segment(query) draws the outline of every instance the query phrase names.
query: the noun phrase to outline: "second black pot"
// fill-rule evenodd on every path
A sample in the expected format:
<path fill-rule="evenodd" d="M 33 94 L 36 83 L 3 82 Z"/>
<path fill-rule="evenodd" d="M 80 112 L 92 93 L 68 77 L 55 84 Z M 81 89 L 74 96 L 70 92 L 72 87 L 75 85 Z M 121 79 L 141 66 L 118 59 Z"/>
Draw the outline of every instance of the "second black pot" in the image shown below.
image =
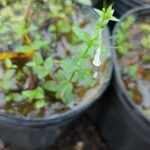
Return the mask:
<path fill-rule="evenodd" d="M 137 107 L 131 100 L 128 96 L 121 79 L 121 76 L 118 69 L 118 63 L 116 59 L 115 50 L 114 51 L 114 60 L 115 72 L 111 87 L 110 87 L 105 95 L 104 100 L 99 105 L 95 105 L 96 109 L 100 110 L 98 111 L 100 112 L 95 112 L 94 117 L 96 116 L 99 123 L 100 133 L 103 137 L 114 150 L 149 150 L 150 148 L 150 121 L 141 113 Z M 141 7 L 134 9 L 130 11 L 121 18 L 119 23 L 116 26 L 113 33 L 113 47 L 115 44 L 115 34 L 118 29 L 120 25 L 128 16 L 133 15 L 139 16 L 141 17 L 147 15 L 145 16 L 150 16 L 150 7 L 146 6 L 148 7 Z"/>
<path fill-rule="evenodd" d="M 115 6 L 114 4 L 115 8 L 115 10 L 118 16 L 121 16 L 129 10 L 136 7 L 146 5 L 150 5 L 150 2 L 147 2 L 143 0 L 115 0 L 114 2 Z"/>

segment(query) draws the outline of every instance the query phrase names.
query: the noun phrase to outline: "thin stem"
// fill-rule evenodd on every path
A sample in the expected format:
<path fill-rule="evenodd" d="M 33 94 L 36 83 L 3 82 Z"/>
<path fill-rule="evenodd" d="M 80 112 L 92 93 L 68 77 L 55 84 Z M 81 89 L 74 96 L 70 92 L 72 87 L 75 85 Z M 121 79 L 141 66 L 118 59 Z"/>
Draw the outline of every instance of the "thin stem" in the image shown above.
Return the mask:
<path fill-rule="evenodd" d="M 25 44 L 30 45 L 32 44 L 32 42 L 28 34 L 27 27 L 29 22 L 31 18 L 31 15 L 32 3 L 33 0 L 29 0 L 28 3 L 24 16 L 25 26 L 26 33 L 25 34 L 23 37 L 23 40 Z"/>
<path fill-rule="evenodd" d="M 89 44 L 87 48 L 84 52 L 83 55 L 83 56 L 87 56 L 86 55 L 88 52 L 91 46 Z"/>
<path fill-rule="evenodd" d="M 68 81 L 72 82 L 73 77 L 74 79 L 75 74 L 78 70 L 74 70 Z"/>
<path fill-rule="evenodd" d="M 25 12 L 24 17 L 26 24 L 28 22 L 31 16 L 31 9 L 33 0 L 29 0 L 27 7 Z"/>
<path fill-rule="evenodd" d="M 80 60 L 80 58 L 81 58 L 85 56 L 86 56 L 86 55 L 88 52 L 91 46 L 89 44 L 87 48 L 85 51 L 82 56 L 81 56 L 78 61 Z M 74 70 L 72 74 L 69 79 L 70 83 L 72 81 L 73 77 L 74 77 L 76 72 L 78 72 L 78 70 Z M 77 63 L 78 63 L 78 62 L 77 61 Z"/>

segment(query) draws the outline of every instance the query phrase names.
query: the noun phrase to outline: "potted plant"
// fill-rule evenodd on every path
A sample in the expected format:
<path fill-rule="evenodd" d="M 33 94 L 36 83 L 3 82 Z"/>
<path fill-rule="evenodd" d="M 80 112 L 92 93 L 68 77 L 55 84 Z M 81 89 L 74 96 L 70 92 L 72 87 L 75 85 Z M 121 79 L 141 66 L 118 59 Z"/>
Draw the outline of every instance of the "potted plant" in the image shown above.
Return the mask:
<path fill-rule="evenodd" d="M 150 140 L 149 142 L 150 134 L 149 106 L 150 98 L 149 88 L 150 84 L 150 56 L 149 37 L 150 29 L 149 31 L 150 24 L 149 20 L 150 12 L 150 7 L 146 6 L 142 7 L 139 7 L 130 11 L 123 16 L 114 28 L 112 44 L 113 48 L 113 56 L 115 71 L 114 78 L 115 76 L 113 85 L 115 88 L 107 98 L 108 99 L 103 106 L 102 112 L 104 110 L 101 114 L 103 116 L 99 120 L 100 129 L 105 140 L 110 144 L 113 149 L 130 150 L 136 149 L 141 150 L 148 150 L 150 145 Z"/>
<path fill-rule="evenodd" d="M 148 118 L 150 117 L 149 110 L 150 103 L 149 98 L 150 98 L 149 87 L 150 80 L 149 76 L 150 70 L 149 66 L 150 62 L 150 57 L 149 53 L 150 47 L 149 48 L 150 36 L 149 38 L 150 30 L 149 31 L 150 24 L 148 18 L 149 14 L 148 8 L 147 8 L 138 9 L 139 13 L 137 17 L 137 13 L 134 15 L 131 14 L 127 16 L 121 22 L 116 28 L 114 32 L 114 36 L 115 38 L 114 43 L 116 47 L 116 60 L 118 65 L 116 66 L 116 70 L 120 72 L 122 82 L 129 96 L 137 107 L 142 113 L 143 114 L 147 116 L 144 116 Z M 141 13 L 145 13 L 144 15 Z M 145 17 L 143 16 L 146 15 Z M 128 32 L 125 31 L 130 31 Z"/>
<path fill-rule="evenodd" d="M 105 28 L 109 20 L 117 20 L 113 15 L 114 12 L 111 6 L 101 11 L 97 10 L 97 13 L 89 7 L 81 5 L 75 4 L 71 0 L 63 1 L 59 0 L 55 1 L 48 0 L 44 1 L 43 0 L 37 1 L 30 0 L 21 2 L 16 1 L 7 5 L 1 9 L 0 40 L 1 40 L 0 51 L 1 49 L 0 58 L 0 104 L 0 138 L 6 143 L 27 149 L 44 149 L 55 142 L 63 131 L 66 129 L 68 124 L 83 113 L 95 100 L 102 95 L 108 85 L 111 73 L 110 53 L 105 45 L 107 41 L 104 36 L 106 32 Z"/>

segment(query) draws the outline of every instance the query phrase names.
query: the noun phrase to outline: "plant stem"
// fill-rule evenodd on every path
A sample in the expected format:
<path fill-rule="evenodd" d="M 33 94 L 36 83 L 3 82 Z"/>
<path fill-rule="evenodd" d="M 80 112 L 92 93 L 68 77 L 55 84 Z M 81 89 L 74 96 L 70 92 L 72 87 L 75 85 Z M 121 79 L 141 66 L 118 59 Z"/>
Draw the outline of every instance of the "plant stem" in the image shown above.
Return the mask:
<path fill-rule="evenodd" d="M 23 42 L 24 40 L 25 44 L 30 45 L 32 44 L 32 42 L 29 36 L 28 35 L 27 27 L 28 25 L 29 20 L 30 22 L 31 15 L 32 1 L 34 0 L 29 0 L 26 10 L 24 15 L 24 19 L 25 23 L 26 33 L 23 37 Z"/>
<path fill-rule="evenodd" d="M 89 44 L 87 48 L 84 52 L 83 55 L 83 57 L 87 55 L 85 54 L 87 54 L 89 49 L 90 49 L 91 46 Z"/>
<path fill-rule="evenodd" d="M 80 60 L 80 58 L 85 57 L 88 52 L 88 50 L 89 50 L 91 46 L 89 44 L 87 48 L 88 49 L 86 49 L 81 57 L 80 57 L 78 61 Z M 78 70 L 74 70 L 69 79 L 70 83 L 72 81 L 73 77 L 74 77 L 76 72 L 78 72 Z M 77 63 L 78 63 L 78 62 L 77 61 Z"/>
<path fill-rule="evenodd" d="M 31 16 L 31 12 L 32 2 L 34 0 L 29 0 L 26 10 L 24 16 L 25 21 L 27 24 Z"/>
<path fill-rule="evenodd" d="M 72 82 L 72 80 L 75 75 L 75 73 L 79 70 L 74 70 L 68 81 Z"/>

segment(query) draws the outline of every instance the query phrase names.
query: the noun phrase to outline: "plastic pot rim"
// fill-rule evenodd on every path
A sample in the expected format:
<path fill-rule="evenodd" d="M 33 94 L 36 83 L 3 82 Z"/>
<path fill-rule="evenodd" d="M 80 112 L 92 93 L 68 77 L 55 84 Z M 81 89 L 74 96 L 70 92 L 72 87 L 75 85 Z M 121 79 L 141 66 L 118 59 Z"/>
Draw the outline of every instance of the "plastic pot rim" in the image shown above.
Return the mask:
<path fill-rule="evenodd" d="M 126 1 L 128 0 L 122 0 L 124 3 L 130 7 L 134 8 L 135 7 L 138 5 L 142 4 L 136 0 Z"/>
<path fill-rule="evenodd" d="M 150 5 L 150 2 L 147 2 L 143 0 L 138 0 L 138 3 L 142 5 Z M 135 1 L 137 2 L 137 0 L 132 0 Z"/>

